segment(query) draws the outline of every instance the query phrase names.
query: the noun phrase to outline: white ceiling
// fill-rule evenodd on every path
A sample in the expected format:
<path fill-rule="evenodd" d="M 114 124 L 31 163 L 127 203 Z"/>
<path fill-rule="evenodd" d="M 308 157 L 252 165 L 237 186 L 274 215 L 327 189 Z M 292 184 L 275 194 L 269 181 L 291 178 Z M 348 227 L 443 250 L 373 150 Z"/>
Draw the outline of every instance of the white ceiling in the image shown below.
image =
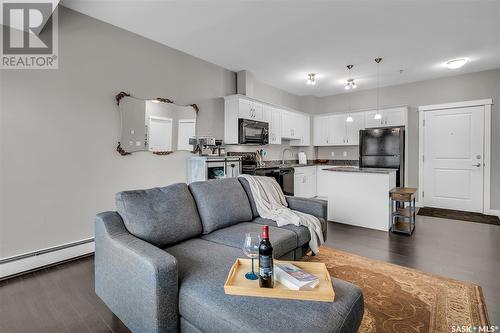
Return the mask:
<path fill-rule="evenodd" d="M 500 1 L 288 1 L 98 1 L 64 0 L 62 5 L 234 71 L 249 70 L 261 81 L 295 94 L 321 96 L 342 93 L 347 75 L 346 65 L 355 64 L 353 75 L 360 89 L 374 88 L 376 84 L 376 65 L 372 59 L 379 56 L 385 58 L 380 67 L 380 82 L 382 86 L 429 79 L 496 68 L 500 68 Z M 459 70 L 449 70 L 442 65 L 445 60 L 467 56 L 471 61 Z M 309 72 L 317 73 L 317 85 L 309 86 L 304 83 Z"/>

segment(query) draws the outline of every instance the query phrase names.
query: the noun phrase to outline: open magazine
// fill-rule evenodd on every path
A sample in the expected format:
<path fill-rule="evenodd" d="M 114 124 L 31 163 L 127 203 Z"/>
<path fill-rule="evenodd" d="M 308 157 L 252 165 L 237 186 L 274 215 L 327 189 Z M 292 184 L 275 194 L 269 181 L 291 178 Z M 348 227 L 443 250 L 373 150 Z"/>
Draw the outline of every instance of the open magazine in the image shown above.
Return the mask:
<path fill-rule="evenodd" d="M 275 271 L 275 280 L 281 283 L 290 289 L 295 290 L 306 290 L 315 288 L 319 283 L 319 278 L 307 272 L 292 264 L 288 263 L 277 263 L 274 265 Z"/>

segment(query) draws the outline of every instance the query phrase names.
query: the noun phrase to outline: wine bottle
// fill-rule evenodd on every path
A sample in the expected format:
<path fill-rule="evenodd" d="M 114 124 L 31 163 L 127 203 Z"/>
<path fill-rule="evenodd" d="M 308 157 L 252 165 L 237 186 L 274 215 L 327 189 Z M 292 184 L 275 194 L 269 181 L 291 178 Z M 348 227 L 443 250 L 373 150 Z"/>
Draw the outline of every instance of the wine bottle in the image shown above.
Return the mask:
<path fill-rule="evenodd" d="M 263 232 L 262 239 L 259 246 L 259 286 L 262 288 L 274 288 L 273 265 L 273 249 L 271 244 L 269 240 L 269 229 L 267 225 L 263 227 Z"/>

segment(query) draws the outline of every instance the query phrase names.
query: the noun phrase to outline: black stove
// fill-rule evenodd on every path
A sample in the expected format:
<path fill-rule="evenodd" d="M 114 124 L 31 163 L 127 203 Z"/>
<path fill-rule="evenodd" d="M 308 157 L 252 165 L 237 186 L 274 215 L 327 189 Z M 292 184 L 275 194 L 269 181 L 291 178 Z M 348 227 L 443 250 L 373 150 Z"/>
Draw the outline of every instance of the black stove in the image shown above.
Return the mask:
<path fill-rule="evenodd" d="M 255 152 L 227 152 L 227 156 L 236 156 L 240 157 L 241 161 L 241 166 L 242 174 L 247 174 L 251 175 L 264 176 L 275 178 L 278 183 L 282 189 L 285 195 L 294 195 L 294 170 L 292 167 L 288 168 L 280 168 L 279 166 L 271 167 L 259 167 L 257 161 Z"/>

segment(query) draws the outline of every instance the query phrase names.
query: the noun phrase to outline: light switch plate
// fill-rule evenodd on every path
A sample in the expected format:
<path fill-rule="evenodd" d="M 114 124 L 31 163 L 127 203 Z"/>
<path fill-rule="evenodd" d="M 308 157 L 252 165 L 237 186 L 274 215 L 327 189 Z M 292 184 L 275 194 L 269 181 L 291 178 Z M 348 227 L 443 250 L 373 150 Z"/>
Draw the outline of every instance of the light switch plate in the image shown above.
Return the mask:
<path fill-rule="evenodd" d="M 345 150 L 343 153 L 344 158 L 345 157 L 347 157 L 347 153 Z"/>
<path fill-rule="evenodd" d="M 142 142 L 141 144 L 141 141 L 136 141 L 136 146 L 141 146 Z"/>
<path fill-rule="evenodd" d="M 331 153 L 331 157 L 334 157 L 335 156 L 335 152 L 333 150 Z"/>

